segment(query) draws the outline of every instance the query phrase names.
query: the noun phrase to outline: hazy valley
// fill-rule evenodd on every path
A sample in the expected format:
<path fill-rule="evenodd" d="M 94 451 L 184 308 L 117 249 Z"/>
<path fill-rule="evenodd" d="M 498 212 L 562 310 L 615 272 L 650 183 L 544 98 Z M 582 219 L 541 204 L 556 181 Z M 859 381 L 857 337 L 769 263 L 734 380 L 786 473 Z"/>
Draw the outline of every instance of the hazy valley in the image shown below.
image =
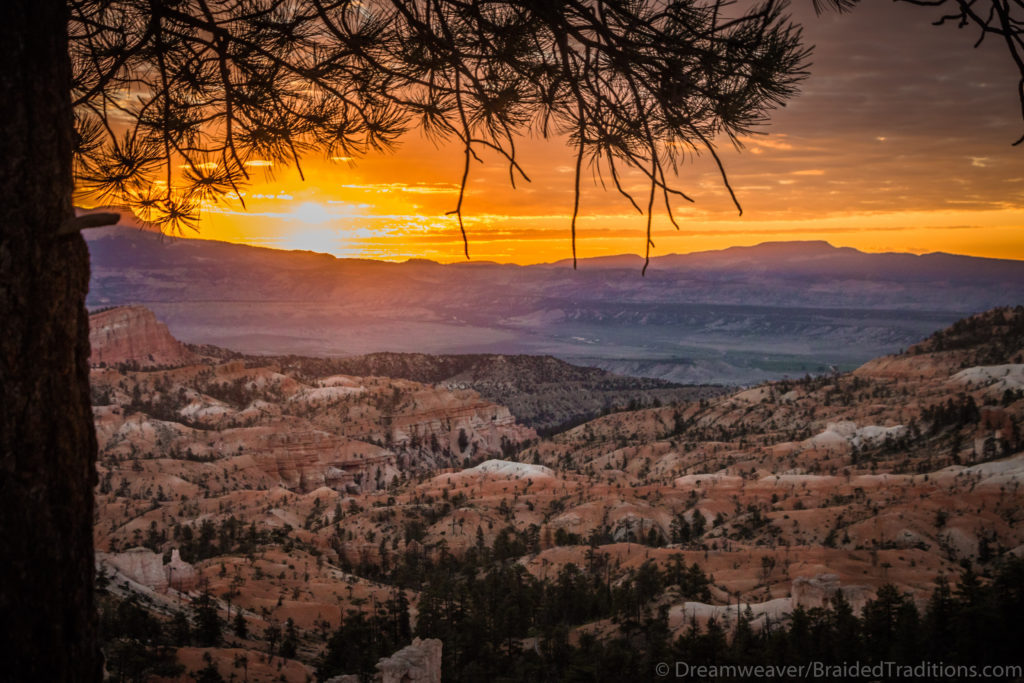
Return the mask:
<path fill-rule="evenodd" d="M 868 254 L 819 242 L 789 242 L 653 258 L 646 277 L 640 277 L 642 259 L 628 256 L 582 260 L 577 272 L 567 262 L 529 266 L 471 262 L 443 265 L 427 261 L 396 263 L 350 259 L 309 252 L 289 252 L 200 240 L 167 238 L 131 227 L 114 227 L 89 232 L 92 272 L 88 303 L 92 308 L 137 303 L 153 309 L 177 337 L 189 343 L 217 345 L 244 353 L 320 356 L 352 356 L 385 351 L 436 354 L 516 354 L 546 355 L 623 374 L 661 378 L 685 384 L 742 384 L 853 368 L 875 357 L 897 351 L 970 313 L 1024 301 L 1024 267 L 1020 262 L 940 254 Z"/>

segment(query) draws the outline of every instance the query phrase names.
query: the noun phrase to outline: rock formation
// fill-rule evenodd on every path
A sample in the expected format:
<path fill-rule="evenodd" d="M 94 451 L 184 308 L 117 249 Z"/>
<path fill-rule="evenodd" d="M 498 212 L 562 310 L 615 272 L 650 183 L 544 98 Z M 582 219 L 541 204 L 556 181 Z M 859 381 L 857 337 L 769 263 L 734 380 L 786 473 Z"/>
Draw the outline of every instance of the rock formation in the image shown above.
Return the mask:
<path fill-rule="evenodd" d="M 152 311 L 142 306 L 123 306 L 95 313 L 90 316 L 90 343 L 91 349 L 90 362 L 93 366 L 104 364 L 136 363 L 140 367 L 183 365 L 193 361 L 195 356 L 170 334 L 165 324 L 158 321 Z"/>
<path fill-rule="evenodd" d="M 195 588 L 198 582 L 198 577 L 194 566 L 191 564 L 182 560 L 179 551 L 176 547 L 172 552 L 170 560 L 163 568 L 166 576 L 168 586 L 179 591 L 186 592 Z"/>
<path fill-rule="evenodd" d="M 792 606 L 809 609 L 825 607 L 836 594 L 841 592 L 856 613 L 859 613 L 869 596 L 864 586 L 841 586 L 839 576 L 835 574 L 819 574 L 812 577 L 797 577 L 792 583 Z"/>
<path fill-rule="evenodd" d="M 158 590 L 163 590 L 167 588 L 167 581 L 164 569 L 162 556 L 146 548 L 133 548 L 123 552 L 100 555 L 100 560 L 112 566 L 119 572 L 139 584 Z"/>
<path fill-rule="evenodd" d="M 441 683 L 442 641 L 438 639 L 423 639 L 417 638 L 409 645 L 395 653 L 390 657 L 379 661 L 377 666 L 380 683 Z"/>
<path fill-rule="evenodd" d="M 135 582 L 158 591 L 164 591 L 170 588 L 184 592 L 191 590 L 197 585 L 197 573 L 193 565 L 182 560 L 178 549 L 173 549 L 169 563 L 165 564 L 162 555 L 146 548 L 136 547 L 120 553 L 100 553 L 96 556 L 100 564 L 109 565 L 121 574 Z"/>
<path fill-rule="evenodd" d="M 380 482 L 386 482 L 400 472 L 395 468 L 395 454 L 375 445 L 334 436 L 324 432 L 312 430 L 296 431 L 283 434 L 274 434 L 256 456 L 256 462 L 264 472 L 280 479 L 283 485 L 292 490 L 308 492 L 324 486 L 340 491 L 375 490 Z"/>
<path fill-rule="evenodd" d="M 376 666 L 378 672 L 372 679 L 374 683 L 441 683 L 442 649 L 442 641 L 438 639 L 425 639 L 415 638 L 411 644 L 378 662 Z M 354 674 L 347 674 L 330 678 L 325 683 L 357 683 L 361 680 L 359 676 Z"/>

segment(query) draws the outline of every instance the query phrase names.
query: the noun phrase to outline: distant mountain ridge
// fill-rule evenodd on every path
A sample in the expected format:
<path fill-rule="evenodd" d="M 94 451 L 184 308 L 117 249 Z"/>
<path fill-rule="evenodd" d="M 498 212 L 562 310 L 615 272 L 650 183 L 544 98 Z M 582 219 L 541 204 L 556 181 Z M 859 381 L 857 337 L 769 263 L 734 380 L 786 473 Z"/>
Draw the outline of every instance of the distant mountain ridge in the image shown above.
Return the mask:
<path fill-rule="evenodd" d="M 656 257 L 644 278 L 636 256 L 584 259 L 576 272 L 562 262 L 529 266 L 469 262 L 445 265 L 419 259 L 394 263 L 188 239 L 173 239 L 118 226 L 88 233 L 93 275 L 88 302 L 92 307 L 141 302 L 157 312 L 177 337 L 187 342 L 216 344 L 248 353 L 349 356 L 383 351 L 440 354 L 510 354 L 545 355 L 620 372 L 639 372 L 683 383 L 743 383 L 825 371 L 832 366 L 849 369 L 873 357 L 904 348 L 968 313 L 1024 302 L 1024 262 L 943 254 L 870 254 L 817 241 L 773 243 L 690 254 Z"/>
<path fill-rule="evenodd" d="M 673 270 L 715 271 L 743 265 L 755 265 L 764 270 L 791 269 L 777 274 L 843 275 L 862 280 L 922 281 L 927 282 L 970 280 L 983 283 L 1008 281 L 1024 292 L 1024 261 L 957 254 L 938 251 L 920 254 L 905 252 L 865 252 L 852 247 L 837 247 L 824 240 L 795 240 L 791 241 L 768 241 L 753 245 L 651 257 L 649 273 Z M 109 243 L 92 256 L 103 265 L 129 265 L 119 260 L 125 257 L 154 257 L 157 263 L 180 262 L 180 257 L 203 257 L 193 250 L 214 250 L 221 254 L 240 255 L 244 253 L 317 261 L 321 265 L 331 260 L 341 267 L 357 264 L 367 266 L 374 264 L 387 268 L 543 270 L 571 267 L 571 258 L 529 265 L 505 264 L 489 261 L 459 261 L 445 264 L 426 258 L 412 258 L 402 262 L 395 262 L 358 258 L 345 258 L 308 250 L 285 250 L 211 240 L 165 236 L 143 228 L 118 225 L 89 231 L 86 235 L 90 244 L 111 240 L 125 240 L 130 253 L 120 252 Z M 580 271 L 642 268 L 644 258 L 631 253 L 578 259 L 578 267 Z M 169 253 L 147 253 L 139 247 L 155 245 L 175 250 L 173 258 Z"/>
<path fill-rule="evenodd" d="M 810 275 L 826 275 L 864 280 L 883 278 L 899 281 L 939 281 L 950 279 L 982 277 L 985 281 L 1017 280 L 1024 271 L 1024 262 L 1018 260 L 989 258 L 939 252 L 920 254 L 897 252 L 870 253 L 850 247 L 836 247 L 823 240 L 770 241 L 751 246 L 734 246 L 723 249 L 652 257 L 650 269 L 685 269 L 709 271 L 746 264 L 760 268 L 786 268 L 782 276 L 803 277 Z M 618 267 L 642 267 L 643 257 L 628 254 L 580 260 L 581 266 Z M 550 265 L 570 265 L 572 260 L 562 260 Z"/>

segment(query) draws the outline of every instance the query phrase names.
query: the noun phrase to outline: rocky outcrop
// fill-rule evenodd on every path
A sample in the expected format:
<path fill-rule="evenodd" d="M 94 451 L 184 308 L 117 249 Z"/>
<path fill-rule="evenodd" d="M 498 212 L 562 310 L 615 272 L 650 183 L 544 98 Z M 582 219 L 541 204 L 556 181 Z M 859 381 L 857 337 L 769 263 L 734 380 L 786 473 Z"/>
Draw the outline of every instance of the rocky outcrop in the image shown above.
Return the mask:
<path fill-rule="evenodd" d="M 839 577 L 835 574 L 819 574 L 812 577 L 797 577 L 792 584 L 792 606 L 807 609 L 826 607 L 836 594 L 841 592 L 855 613 L 859 613 L 868 599 L 867 590 L 862 586 L 841 586 Z"/>
<path fill-rule="evenodd" d="M 145 548 L 132 548 L 126 551 L 118 553 L 100 553 L 97 557 L 99 563 L 109 565 L 121 574 L 135 582 L 158 591 L 164 591 L 170 588 L 183 592 L 191 590 L 197 585 L 197 574 L 193 565 L 181 559 L 178 549 L 173 549 L 169 563 L 165 564 L 162 555 Z"/>
<path fill-rule="evenodd" d="M 133 548 L 123 552 L 102 555 L 99 559 L 110 565 L 123 575 L 139 584 L 158 590 L 163 590 L 167 588 L 167 581 L 161 555 L 146 548 Z"/>
<path fill-rule="evenodd" d="M 411 644 L 378 662 L 376 666 L 378 671 L 372 679 L 374 683 L 441 683 L 442 641 L 438 639 L 425 639 L 415 638 Z M 357 683 L 362 679 L 356 674 L 346 674 L 327 679 L 326 683 Z"/>
<path fill-rule="evenodd" d="M 390 420 L 390 440 L 396 444 L 406 444 L 413 441 L 426 442 L 433 436 L 445 444 L 450 444 L 455 453 L 460 431 L 477 447 L 493 453 L 500 453 L 503 438 L 513 442 L 523 441 L 537 436 L 533 430 L 516 423 L 516 419 L 507 407 L 482 399 L 474 392 L 464 390 L 452 391 L 442 391 L 431 389 L 416 392 L 414 404 L 400 413 L 393 415 Z"/>
<path fill-rule="evenodd" d="M 172 366 L 184 365 L 195 361 L 194 355 L 172 336 L 165 325 L 157 320 L 153 312 L 142 306 L 122 306 L 90 315 L 90 344 L 91 348 L 90 363 L 95 366 L 102 364 L 110 365 L 125 363 L 136 363 L 139 367 Z"/>
<path fill-rule="evenodd" d="M 340 491 L 376 490 L 382 482 L 389 482 L 399 471 L 395 466 L 395 457 L 390 451 L 371 444 L 312 430 L 275 434 L 268 441 L 264 450 L 254 457 L 261 470 L 279 479 L 286 488 L 301 492 L 308 492 L 324 486 Z"/>
<path fill-rule="evenodd" d="M 425 639 L 415 638 L 411 644 L 389 657 L 378 662 L 377 666 L 378 672 L 377 678 L 382 683 L 441 683 L 442 641 L 438 639 Z"/>
<path fill-rule="evenodd" d="M 179 591 L 186 592 L 195 588 L 198 582 L 198 575 L 193 565 L 182 560 L 179 551 L 176 547 L 172 552 L 170 560 L 163 568 L 166 576 L 168 586 Z"/>

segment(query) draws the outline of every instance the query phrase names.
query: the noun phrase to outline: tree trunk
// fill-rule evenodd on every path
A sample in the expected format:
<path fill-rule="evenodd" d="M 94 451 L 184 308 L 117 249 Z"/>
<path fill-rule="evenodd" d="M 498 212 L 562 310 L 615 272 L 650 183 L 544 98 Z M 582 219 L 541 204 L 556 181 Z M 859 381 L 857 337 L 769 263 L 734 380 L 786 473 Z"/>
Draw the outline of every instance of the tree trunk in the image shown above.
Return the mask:
<path fill-rule="evenodd" d="M 57 237 L 58 226 L 72 216 L 72 114 L 70 104 L 70 68 L 67 52 L 67 11 L 63 0 L 5 0 L 0 25 L 0 335 L 0 607 L 0 679 L 24 681 L 94 681 L 100 678 L 101 658 L 97 646 L 94 611 L 92 522 L 96 443 L 89 401 L 88 374 L 88 318 L 84 306 L 88 283 L 88 254 L 81 235 Z"/>

